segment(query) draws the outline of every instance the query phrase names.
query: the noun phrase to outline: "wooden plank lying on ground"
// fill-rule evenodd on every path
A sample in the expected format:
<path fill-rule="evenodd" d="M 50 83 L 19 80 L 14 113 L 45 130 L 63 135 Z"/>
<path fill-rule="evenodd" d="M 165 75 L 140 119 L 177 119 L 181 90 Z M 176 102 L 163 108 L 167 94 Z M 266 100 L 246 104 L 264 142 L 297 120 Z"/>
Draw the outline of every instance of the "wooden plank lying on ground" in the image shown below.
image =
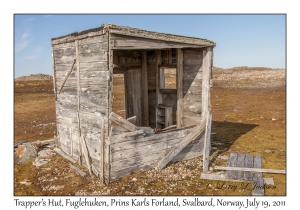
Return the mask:
<path fill-rule="evenodd" d="M 240 154 L 238 153 L 237 159 L 237 163 L 236 167 L 238 167 L 243 168 L 245 165 L 245 154 Z M 238 170 L 236 176 L 237 174 L 237 179 L 243 179 L 244 177 L 244 171 Z"/>
<path fill-rule="evenodd" d="M 247 168 L 253 168 L 253 156 L 249 154 L 246 154 L 245 157 L 245 163 L 244 167 Z M 244 174 L 244 179 L 247 180 L 252 180 L 253 178 L 253 173 L 250 171 L 245 171 Z"/>
<path fill-rule="evenodd" d="M 86 175 L 86 173 L 81 170 L 77 167 L 73 165 L 70 164 L 70 167 L 76 171 L 80 176 L 85 177 Z"/>
<path fill-rule="evenodd" d="M 122 127 L 129 131 L 134 131 L 139 130 L 139 128 L 127 120 L 125 119 L 113 112 L 112 111 L 109 117 L 109 119 L 117 123 Z"/>
<path fill-rule="evenodd" d="M 255 173 L 253 177 L 252 186 L 252 195 L 257 196 L 263 196 L 264 194 L 264 184 L 263 180 L 262 173 Z M 260 156 L 255 156 L 254 158 L 254 162 L 253 167 L 256 168 L 261 168 L 262 166 L 262 157 Z"/>
<path fill-rule="evenodd" d="M 160 170 L 161 169 L 169 163 L 176 155 L 192 141 L 199 137 L 202 134 L 204 134 L 205 128 L 205 124 L 203 124 L 201 125 L 196 127 L 193 131 L 185 137 L 184 137 L 182 141 L 175 146 L 171 151 L 158 162 L 157 166 Z"/>
<path fill-rule="evenodd" d="M 230 167 L 234 167 L 236 166 L 237 158 L 237 153 L 231 153 L 230 156 L 230 158 L 229 158 L 227 166 Z M 229 179 L 236 179 L 236 171 L 227 171 L 226 173 L 226 177 Z"/>
<path fill-rule="evenodd" d="M 249 181 L 234 179 L 230 179 L 225 176 L 225 174 L 218 174 L 214 173 L 210 174 L 206 173 L 202 173 L 200 177 L 201 179 L 210 180 L 226 181 L 235 182 L 251 182 Z"/>
<path fill-rule="evenodd" d="M 252 168 L 236 167 L 231 167 L 219 166 L 215 166 L 215 169 L 219 170 L 236 171 L 241 171 L 245 172 L 247 171 L 261 173 L 268 173 L 285 174 L 286 172 L 286 170 L 267 169 L 259 168 Z"/>
<path fill-rule="evenodd" d="M 54 148 L 54 151 L 66 159 L 72 162 L 72 163 L 76 163 L 77 161 L 70 157 L 58 148 Z"/>

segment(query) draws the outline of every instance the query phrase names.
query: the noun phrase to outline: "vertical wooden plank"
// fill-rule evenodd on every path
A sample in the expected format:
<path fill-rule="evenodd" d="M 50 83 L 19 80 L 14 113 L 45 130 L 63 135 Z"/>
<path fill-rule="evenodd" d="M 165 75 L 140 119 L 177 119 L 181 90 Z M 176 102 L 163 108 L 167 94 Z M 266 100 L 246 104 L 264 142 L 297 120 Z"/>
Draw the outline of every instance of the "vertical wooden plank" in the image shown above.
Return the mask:
<path fill-rule="evenodd" d="M 204 141 L 203 158 L 203 173 L 206 173 L 208 171 L 209 165 L 210 147 L 211 143 L 210 138 L 211 140 L 211 127 L 212 119 L 212 115 L 211 112 L 208 116 L 206 123 L 205 137 Z"/>
<path fill-rule="evenodd" d="M 55 98 L 55 102 L 57 100 L 56 85 L 56 78 L 55 63 L 55 59 L 53 55 L 53 51 L 52 54 L 52 64 L 53 78 L 53 87 Z"/>
<path fill-rule="evenodd" d="M 101 155 L 100 166 L 100 179 L 101 183 L 104 183 L 105 179 L 104 178 L 104 149 L 105 133 L 105 122 L 104 118 L 102 118 L 101 125 L 101 129 L 100 150 Z"/>
<path fill-rule="evenodd" d="M 79 41 L 77 40 L 75 41 L 76 47 L 76 51 L 77 69 L 77 115 L 79 140 L 81 147 L 80 147 L 82 152 L 83 152 L 85 159 L 90 175 L 92 174 L 91 169 L 90 161 L 89 159 L 88 150 L 85 141 L 84 137 L 81 135 L 80 116 L 80 96 L 81 92 L 80 83 L 80 67 L 79 48 Z"/>
<path fill-rule="evenodd" d="M 159 79 L 159 85 L 160 89 L 164 89 L 165 87 L 165 79 L 164 68 L 159 68 L 159 74 L 160 72 Z"/>
<path fill-rule="evenodd" d="M 236 167 L 244 167 L 245 165 L 245 154 L 238 154 L 237 159 L 237 163 Z M 244 177 L 244 172 L 242 171 L 237 171 L 237 179 L 243 179 Z"/>
<path fill-rule="evenodd" d="M 77 114 L 78 116 L 79 115 L 80 109 L 80 66 L 79 51 L 79 47 L 78 40 L 76 40 L 75 43 L 76 52 L 77 72 Z M 78 117 L 78 134 L 79 152 L 79 156 L 78 161 L 81 166 L 82 163 L 82 147 L 80 139 L 81 133 L 80 122 L 80 118 L 81 117 L 77 116 Z"/>
<path fill-rule="evenodd" d="M 172 50 L 168 50 L 167 53 L 167 63 L 170 65 L 172 65 Z"/>
<path fill-rule="evenodd" d="M 160 70 L 159 65 L 161 65 L 161 50 L 156 50 L 156 106 L 160 106 L 158 105 L 162 104 L 162 93 L 160 91 Z M 156 126 L 157 128 L 161 126 L 158 123 L 159 119 L 157 115 L 156 117 Z"/>
<path fill-rule="evenodd" d="M 264 194 L 264 184 L 263 180 L 262 173 L 254 173 L 252 184 L 252 195 L 257 196 L 263 196 Z M 262 166 L 262 157 L 260 156 L 255 156 L 254 158 L 254 162 L 253 167 L 256 168 L 261 168 Z"/>
<path fill-rule="evenodd" d="M 142 51 L 142 101 L 143 105 L 142 118 L 142 125 L 148 127 L 149 127 L 149 112 L 148 95 L 148 87 L 147 70 L 147 53 L 146 51 Z"/>
<path fill-rule="evenodd" d="M 230 167 L 235 167 L 237 162 L 237 153 L 231 153 L 229 158 L 227 166 Z M 226 171 L 226 177 L 229 179 L 236 179 L 236 171 Z"/>
<path fill-rule="evenodd" d="M 162 104 L 162 95 L 160 91 L 160 70 L 159 65 L 161 65 L 161 50 L 156 50 L 156 99 L 157 99 L 156 103 L 157 107 L 159 104 Z"/>
<path fill-rule="evenodd" d="M 115 41 L 111 40 L 111 35 L 109 29 L 106 34 L 107 34 L 108 50 L 108 69 L 110 73 L 110 79 L 108 82 L 108 102 L 109 108 L 108 106 L 107 116 L 109 116 L 112 110 L 112 88 L 113 80 L 112 82 L 113 76 L 113 52 L 112 48 L 114 44 L 114 42 Z M 103 171 L 104 175 L 104 181 L 107 185 L 110 181 L 110 138 L 105 138 L 104 145 L 104 169 Z M 110 134 L 109 132 L 110 132 L 111 123 L 108 119 L 107 124 L 107 136 L 111 135 Z"/>
<path fill-rule="evenodd" d="M 209 47 L 205 50 L 203 50 L 203 59 L 202 66 L 201 68 L 203 73 L 202 84 L 202 111 L 201 118 L 202 116 L 202 121 L 205 120 L 208 115 L 208 113 L 210 110 L 210 81 L 211 63 L 211 48 Z"/>
<path fill-rule="evenodd" d="M 177 123 L 177 128 L 179 128 L 183 127 L 183 56 L 182 49 L 177 49 L 177 69 L 176 67 L 177 73 L 177 79 L 176 83 L 177 87 L 177 117 L 176 115 Z"/>
<path fill-rule="evenodd" d="M 128 99 L 129 95 L 128 88 L 129 88 L 128 83 L 128 75 L 127 70 L 128 69 L 124 68 L 124 80 L 125 96 L 125 109 L 126 111 L 125 115 L 126 113 L 126 118 L 129 118 L 128 112 L 129 114 L 129 108 Z"/>
<path fill-rule="evenodd" d="M 249 154 L 246 154 L 245 157 L 245 168 L 253 168 L 253 156 Z M 252 172 L 248 171 L 246 172 L 244 172 L 244 179 L 247 180 L 252 180 L 253 178 Z"/>
<path fill-rule="evenodd" d="M 70 147 L 71 151 L 70 154 L 73 159 L 73 141 L 72 132 L 72 128 L 69 129 L 70 137 Z"/>

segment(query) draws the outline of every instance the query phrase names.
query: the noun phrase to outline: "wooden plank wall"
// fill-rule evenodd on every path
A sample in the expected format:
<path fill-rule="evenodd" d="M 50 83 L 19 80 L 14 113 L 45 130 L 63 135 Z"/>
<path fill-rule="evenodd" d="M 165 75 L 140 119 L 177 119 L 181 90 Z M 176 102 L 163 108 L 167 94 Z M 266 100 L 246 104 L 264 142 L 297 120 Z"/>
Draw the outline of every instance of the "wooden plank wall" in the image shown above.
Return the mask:
<path fill-rule="evenodd" d="M 125 137 L 121 140 L 119 138 L 114 141 L 114 136 L 110 136 L 111 141 L 110 152 L 111 156 L 110 158 L 111 162 L 110 181 L 116 180 L 125 175 L 138 170 L 155 167 L 158 161 L 166 155 L 170 149 L 174 147 L 178 143 L 187 135 L 192 131 L 192 128 L 188 128 L 170 132 L 158 134 L 150 134 L 146 136 L 140 135 Z M 179 161 L 194 158 L 203 154 L 204 135 L 198 138 L 190 143 L 177 155 L 173 158 L 171 162 Z"/>
<path fill-rule="evenodd" d="M 186 126 L 200 124 L 201 120 L 201 115 L 202 93 L 202 68 L 201 70 L 202 63 L 203 53 L 201 49 L 182 49 L 183 55 L 183 125 Z"/>
<path fill-rule="evenodd" d="M 111 78 L 111 74 L 108 70 L 107 54 L 108 50 L 108 35 L 102 35 L 78 40 L 79 47 L 80 75 L 80 114 L 81 133 L 86 141 L 91 161 L 95 169 L 100 173 L 101 149 L 101 128 L 103 119 L 105 123 L 104 127 L 105 133 L 105 138 L 107 138 L 108 132 L 108 110 L 109 106 L 108 101 L 109 85 Z M 77 160 L 80 155 L 79 139 L 78 135 L 77 118 L 77 62 L 72 72 L 64 85 L 60 94 L 57 94 L 56 109 L 57 113 L 57 126 L 59 142 L 62 150 Z M 74 42 L 53 45 L 53 54 L 55 65 L 55 70 L 56 90 L 60 87 L 76 56 L 76 47 Z M 82 164 L 86 165 L 85 160 Z"/>

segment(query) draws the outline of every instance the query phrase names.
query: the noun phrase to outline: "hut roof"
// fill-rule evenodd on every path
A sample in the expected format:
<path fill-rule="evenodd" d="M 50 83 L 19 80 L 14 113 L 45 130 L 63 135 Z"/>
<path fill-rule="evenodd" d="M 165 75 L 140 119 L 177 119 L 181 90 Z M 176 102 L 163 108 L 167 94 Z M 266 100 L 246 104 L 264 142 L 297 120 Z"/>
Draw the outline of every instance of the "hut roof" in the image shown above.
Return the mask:
<path fill-rule="evenodd" d="M 108 31 L 110 31 L 110 33 L 123 35 L 128 36 L 132 36 L 152 39 L 159 40 L 167 41 L 184 43 L 189 44 L 193 44 L 212 47 L 216 46 L 216 43 L 212 41 L 205 39 L 193 37 L 163 33 L 156 32 L 144 30 L 136 28 L 132 28 L 127 26 L 119 26 L 112 24 L 102 24 L 101 27 L 86 30 L 78 32 L 74 32 L 70 34 L 63 36 L 52 38 L 52 44 L 57 44 L 65 42 L 72 41 L 76 39 L 80 39 L 86 37 L 94 36 L 104 34 Z"/>

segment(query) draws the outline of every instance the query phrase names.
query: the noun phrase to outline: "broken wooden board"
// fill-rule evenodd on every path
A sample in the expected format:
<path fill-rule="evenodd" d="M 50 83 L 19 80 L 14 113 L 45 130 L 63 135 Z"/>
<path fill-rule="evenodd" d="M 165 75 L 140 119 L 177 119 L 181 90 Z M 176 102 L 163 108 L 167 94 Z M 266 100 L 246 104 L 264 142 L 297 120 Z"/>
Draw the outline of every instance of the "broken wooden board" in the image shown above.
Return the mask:
<path fill-rule="evenodd" d="M 233 182 L 250 182 L 252 181 L 248 181 L 236 179 L 231 179 L 227 178 L 225 174 L 213 173 L 202 173 L 200 177 L 201 179 L 210 180 L 226 181 Z"/>
<path fill-rule="evenodd" d="M 179 152 L 183 149 L 192 141 L 196 139 L 201 135 L 204 134 L 205 128 L 205 124 L 203 124 L 201 125 L 196 127 L 192 132 L 182 139 L 182 141 L 175 146 L 171 151 L 158 162 L 157 167 L 157 168 L 161 169 L 167 165 Z"/>
<path fill-rule="evenodd" d="M 122 127 L 129 131 L 134 131 L 139 130 L 139 128 L 127 120 L 125 119 L 113 112 L 112 111 L 109 117 L 109 119 L 117 123 Z"/>

